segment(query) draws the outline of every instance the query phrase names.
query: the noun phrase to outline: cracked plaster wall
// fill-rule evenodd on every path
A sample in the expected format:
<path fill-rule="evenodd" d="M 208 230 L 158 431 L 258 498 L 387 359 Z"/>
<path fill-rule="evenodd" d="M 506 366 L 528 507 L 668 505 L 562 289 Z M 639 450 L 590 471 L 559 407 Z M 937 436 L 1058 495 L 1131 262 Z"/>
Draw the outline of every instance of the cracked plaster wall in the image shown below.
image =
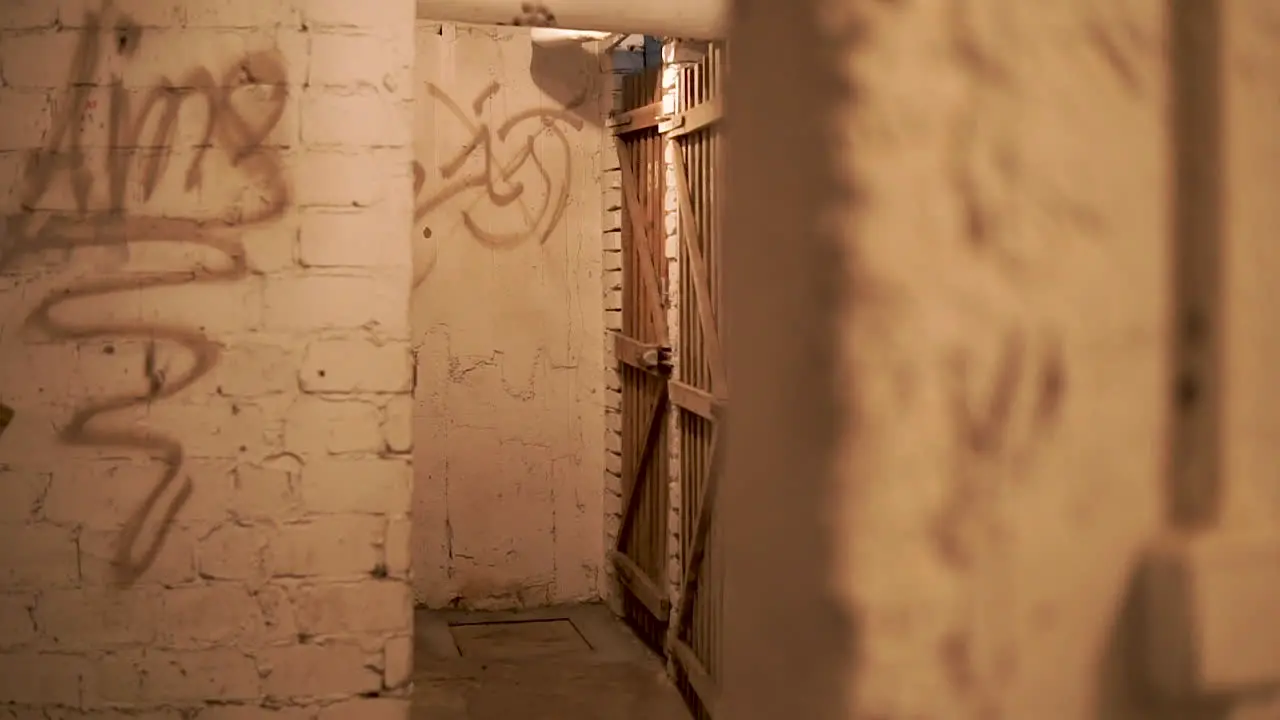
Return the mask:
<path fill-rule="evenodd" d="M 414 557 L 416 599 L 426 605 L 479 607 L 530 606 L 596 598 L 603 553 L 604 381 L 600 178 L 602 174 L 601 140 L 607 84 L 592 44 L 559 50 L 533 49 L 526 29 L 423 24 L 417 28 L 416 137 L 420 187 L 414 240 L 417 281 L 412 308 L 416 359 Z"/>
<path fill-rule="evenodd" d="M 411 370 L 408 322 L 413 3 L 409 0 L 283 2 L 122 0 L 112 3 L 31 0 L 0 4 L 0 399 L 17 411 L 0 442 L 0 715 L 7 717 L 105 717 L 105 709 L 146 718 L 407 718 L 412 624 L 409 560 Z"/>

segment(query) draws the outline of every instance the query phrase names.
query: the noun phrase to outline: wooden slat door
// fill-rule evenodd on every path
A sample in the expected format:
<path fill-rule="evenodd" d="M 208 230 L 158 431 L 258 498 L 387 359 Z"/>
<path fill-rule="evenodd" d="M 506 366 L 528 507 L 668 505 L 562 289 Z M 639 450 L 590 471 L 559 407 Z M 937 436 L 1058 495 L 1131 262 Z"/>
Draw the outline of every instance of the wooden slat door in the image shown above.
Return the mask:
<path fill-rule="evenodd" d="M 729 393 L 723 345 L 724 326 L 721 275 L 722 238 L 720 215 L 723 145 L 718 122 L 722 114 L 720 91 L 726 60 L 723 47 L 715 44 L 702 62 L 682 69 L 675 115 L 661 124 L 665 137 L 675 144 L 674 171 L 680 214 L 678 369 L 669 384 L 671 402 L 678 410 L 681 498 L 682 577 L 668 629 L 666 651 L 674 663 L 685 697 L 700 718 L 717 718 L 723 596 L 719 536 L 714 519 L 723 445 L 722 424 Z"/>
<path fill-rule="evenodd" d="M 624 613 L 640 637 L 656 648 L 662 648 L 670 607 L 666 583 L 669 508 L 667 434 L 669 351 L 665 296 L 662 208 L 664 170 L 663 141 L 657 125 L 661 101 L 660 68 L 623 77 L 623 112 L 612 121 L 621 168 L 623 229 L 622 331 L 613 336 L 622 384 L 623 511 L 615 546 L 609 557 L 625 590 Z"/>

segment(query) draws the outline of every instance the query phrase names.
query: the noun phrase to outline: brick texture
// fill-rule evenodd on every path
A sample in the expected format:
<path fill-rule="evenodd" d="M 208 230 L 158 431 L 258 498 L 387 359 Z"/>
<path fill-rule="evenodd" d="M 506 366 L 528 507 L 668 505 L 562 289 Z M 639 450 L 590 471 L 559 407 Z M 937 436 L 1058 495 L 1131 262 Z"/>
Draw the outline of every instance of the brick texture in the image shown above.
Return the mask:
<path fill-rule="evenodd" d="M 621 171 L 612 130 L 605 127 L 603 144 L 604 172 L 601 184 L 603 217 L 603 287 L 604 299 L 605 415 L 604 530 L 603 542 L 607 550 L 615 546 L 622 511 L 622 385 L 612 334 L 622 330 L 622 206 Z M 615 51 L 611 56 L 610 90 L 613 111 L 622 109 L 622 75 L 637 62 L 637 52 Z M 612 563 L 606 561 L 601 593 L 614 612 L 621 613 L 621 587 Z"/>
<path fill-rule="evenodd" d="M 406 541 L 412 479 L 409 330 L 413 2 L 219 0 L 94 2 L 20 0 L 0 5 L 0 394 L 18 413 L 0 442 L 0 704 L 6 717 L 75 717 L 107 710 L 146 718 L 407 718 L 412 614 Z"/>

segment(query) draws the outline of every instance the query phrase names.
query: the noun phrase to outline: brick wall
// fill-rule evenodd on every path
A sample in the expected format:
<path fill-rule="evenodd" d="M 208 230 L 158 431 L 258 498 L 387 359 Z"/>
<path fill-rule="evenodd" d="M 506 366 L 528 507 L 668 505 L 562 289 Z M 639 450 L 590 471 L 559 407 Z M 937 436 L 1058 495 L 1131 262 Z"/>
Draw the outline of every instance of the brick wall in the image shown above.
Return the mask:
<path fill-rule="evenodd" d="M 680 242 L 681 238 L 678 192 L 676 181 L 675 153 L 679 151 L 676 143 L 666 142 L 664 149 L 665 175 L 664 179 L 663 216 L 664 254 L 667 264 L 667 278 L 666 289 L 668 330 L 671 338 L 672 379 L 681 380 L 680 365 L 681 345 L 679 341 L 681 328 Z M 668 451 L 669 459 L 668 488 L 669 508 L 667 525 L 668 542 L 667 584 L 669 596 L 674 600 L 679 594 L 679 585 L 683 571 L 681 555 L 682 524 L 681 519 L 683 497 L 681 480 L 680 425 L 681 412 L 676 408 L 668 411 Z M 680 89 L 680 65 L 663 62 L 663 114 L 674 114 Z"/>
<path fill-rule="evenodd" d="M 603 281 L 605 317 L 604 351 L 605 369 L 605 467 L 604 480 L 605 500 L 604 545 L 607 550 L 615 546 L 622 510 L 622 387 L 612 333 L 622 330 L 622 205 L 621 172 L 612 128 L 606 128 L 604 132 L 602 193 L 603 197 Z M 637 50 L 616 50 L 610 54 L 611 109 L 616 112 L 622 109 L 622 75 L 644 68 L 643 47 Z M 621 590 L 613 565 L 606 561 L 602 595 L 616 612 L 621 612 Z"/>
<path fill-rule="evenodd" d="M 408 540 L 410 417 L 408 328 L 412 2 L 308 2 L 305 12 L 284 1 L 118 2 L 104 15 L 93 2 L 8 2 L 0 10 L 0 396 L 18 415 L 0 440 L 0 701 L 20 718 L 50 706 L 88 711 L 113 706 L 144 717 L 407 718 L 404 694 L 411 662 Z"/>

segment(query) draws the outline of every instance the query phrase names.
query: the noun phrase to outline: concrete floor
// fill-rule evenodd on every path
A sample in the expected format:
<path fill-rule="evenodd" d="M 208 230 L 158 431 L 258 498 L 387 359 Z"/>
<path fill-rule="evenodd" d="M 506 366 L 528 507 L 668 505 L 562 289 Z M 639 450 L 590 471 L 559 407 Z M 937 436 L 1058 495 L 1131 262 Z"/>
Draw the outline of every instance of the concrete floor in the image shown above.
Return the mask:
<path fill-rule="evenodd" d="M 512 612 L 472 613 L 449 611 L 418 611 L 413 720 L 689 720 L 690 715 L 665 674 L 662 663 L 603 605 L 585 605 Z"/>

